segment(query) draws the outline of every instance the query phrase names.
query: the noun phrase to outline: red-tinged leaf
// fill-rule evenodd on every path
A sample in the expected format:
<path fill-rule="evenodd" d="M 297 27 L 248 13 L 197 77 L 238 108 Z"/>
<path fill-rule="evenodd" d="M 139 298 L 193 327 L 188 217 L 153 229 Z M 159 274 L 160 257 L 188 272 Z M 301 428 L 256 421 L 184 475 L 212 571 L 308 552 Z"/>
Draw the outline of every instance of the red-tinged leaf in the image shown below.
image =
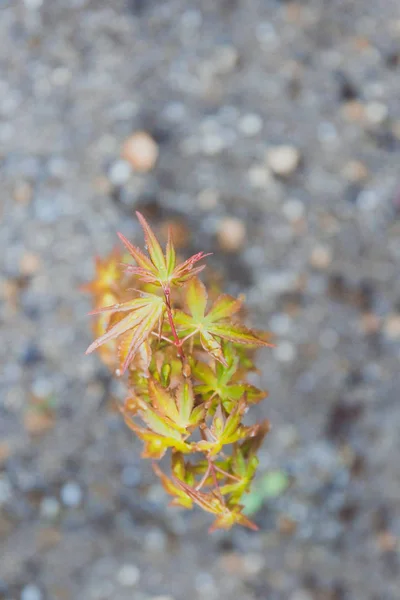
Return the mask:
<path fill-rule="evenodd" d="M 205 258 L 210 255 L 210 253 L 206 254 L 199 252 L 188 259 L 176 267 L 173 271 L 171 277 L 171 281 L 176 285 L 181 285 L 191 279 L 205 268 L 205 265 L 199 266 L 194 268 L 195 263 Z"/>
<path fill-rule="evenodd" d="M 156 274 L 157 270 L 149 259 L 145 255 L 140 249 L 132 245 L 125 237 L 122 233 L 118 232 L 117 234 L 122 242 L 125 246 L 136 262 L 138 266 L 146 271 L 150 271 L 151 273 Z"/>
<path fill-rule="evenodd" d="M 166 263 L 164 255 L 161 247 L 154 233 L 144 217 L 141 213 L 137 211 L 136 214 L 139 221 L 142 227 L 144 232 L 147 249 L 149 253 L 152 263 L 156 267 L 157 271 L 166 273 Z"/>
<path fill-rule="evenodd" d="M 249 519 L 241 513 L 242 506 L 238 505 L 231 508 L 227 505 L 214 493 L 207 493 L 201 492 L 177 479 L 174 479 L 176 485 L 182 489 L 192 500 L 196 504 L 206 511 L 218 516 L 208 531 L 212 532 L 217 529 L 230 529 L 233 525 L 238 524 L 242 525 L 254 530 L 258 530 L 258 527 Z"/>
<path fill-rule="evenodd" d="M 224 294 L 224 295 L 219 296 L 208 313 L 207 317 L 214 322 L 223 319 L 229 318 L 238 312 L 242 306 L 242 302 L 240 299 L 236 299 L 228 295 Z"/>
<path fill-rule="evenodd" d="M 160 320 L 164 311 L 165 307 L 163 299 L 154 295 L 148 294 L 143 298 L 139 298 L 123 304 L 101 309 L 95 313 L 100 312 L 109 311 L 120 312 L 131 311 L 131 313 L 115 324 L 103 335 L 92 343 L 85 353 L 90 353 L 106 342 L 116 338 L 132 330 L 131 337 L 126 337 L 121 344 L 120 355 L 123 362 L 122 367 L 122 372 L 124 372 L 143 342 L 147 339 Z"/>
<path fill-rule="evenodd" d="M 210 332 L 222 338 L 238 344 L 246 344 L 262 346 L 272 346 L 271 344 L 259 338 L 249 329 L 242 325 L 235 323 L 214 323 L 209 328 Z"/>
<path fill-rule="evenodd" d="M 221 511 L 223 506 L 221 500 L 217 498 L 214 494 L 201 492 L 192 487 L 188 485 L 184 482 L 174 477 L 173 479 L 177 486 L 181 488 L 192 500 L 192 501 L 205 510 L 213 514 L 219 514 Z"/>
<path fill-rule="evenodd" d="M 193 506 L 193 501 L 188 495 L 181 487 L 177 485 L 168 477 L 163 473 L 157 464 L 153 463 L 153 469 L 156 475 L 159 477 L 166 492 L 174 497 L 170 504 L 174 506 L 181 506 L 190 510 Z"/>
<path fill-rule="evenodd" d="M 218 515 L 211 527 L 209 529 L 209 533 L 213 533 L 215 530 L 220 529 L 228 530 L 236 524 L 241 525 L 250 529 L 254 531 L 258 531 L 259 527 L 252 521 L 241 512 L 242 506 L 240 505 L 236 505 L 231 509 L 227 508 L 222 514 Z"/>

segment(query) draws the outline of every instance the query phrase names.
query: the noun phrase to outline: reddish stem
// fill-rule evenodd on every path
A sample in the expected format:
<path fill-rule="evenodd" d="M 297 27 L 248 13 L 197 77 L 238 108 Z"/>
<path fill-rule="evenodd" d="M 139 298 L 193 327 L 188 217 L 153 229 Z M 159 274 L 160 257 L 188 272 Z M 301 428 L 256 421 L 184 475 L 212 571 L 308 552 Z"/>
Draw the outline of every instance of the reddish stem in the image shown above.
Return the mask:
<path fill-rule="evenodd" d="M 176 347 L 179 358 L 183 361 L 185 360 L 185 356 L 182 348 L 182 344 L 178 336 L 173 319 L 172 310 L 170 299 L 170 291 L 169 287 L 164 289 L 165 302 L 167 310 L 168 319 L 171 329 L 174 340 L 174 344 Z"/>

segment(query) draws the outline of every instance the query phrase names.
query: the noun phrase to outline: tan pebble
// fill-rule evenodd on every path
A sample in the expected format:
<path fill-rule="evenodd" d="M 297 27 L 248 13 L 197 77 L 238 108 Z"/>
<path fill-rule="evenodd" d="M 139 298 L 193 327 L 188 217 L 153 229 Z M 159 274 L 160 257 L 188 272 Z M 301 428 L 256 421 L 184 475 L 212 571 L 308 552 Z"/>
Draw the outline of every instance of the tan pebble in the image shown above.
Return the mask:
<path fill-rule="evenodd" d="M 228 552 L 224 553 L 220 559 L 220 566 L 225 573 L 234 574 L 239 574 L 243 573 L 243 556 L 238 553 L 234 552 Z"/>
<path fill-rule="evenodd" d="M 25 205 L 29 204 L 31 200 L 33 195 L 33 191 L 32 187 L 29 183 L 25 182 L 19 182 L 15 188 L 13 196 L 15 201 L 20 204 Z"/>
<path fill-rule="evenodd" d="M 293 535 L 295 532 L 297 528 L 297 522 L 291 518 L 285 515 L 281 515 L 278 520 L 278 526 L 279 532 L 285 535 Z"/>
<path fill-rule="evenodd" d="M 323 270 L 327 269 L 330 265 L 332 261 L 332 253 L 329 247 L 322 246 L 316 246 L 312 251 L 310 258 L 310 262 L 311 266 L 317 269 Z"/>
<path fill-rule="evenodd" d="M 4 465 L 6 461 L 9 457 L 11 453 L 10 447 L 8 443 L 6 442 L 0 442 L 0 467 Z"/>
<path fill-rule="evenodd" d="M 350 101 L 344 104 L 342 111 L 344 116 L 348 121 L 355 122 L 363 122 L 365 119 L 365 107 L 361 102 L 354 100 L 355 101 Z"/>
<path fill-rule="evenodd" d="M 235 252 L 239 250 L 243 247 L 246 237 L 246 229 L 244 223 L 240 219 L 234 218 L 227 218 L 221 221 L 217 234 L 219 244 L 222 249 L 228 252 Z"/>
<path fill-rule="evenodd" d="M 296 147 L 288 145 L 281 145 L 270 149 L 267 153 L 267 164 L 273 173 L 281 177 L 286 177 L 292 174 L 297 168 L 300 162 L 300 153 Z"/>
<path fill-rule="evenodd" d="M 35 254 L 27 252 L 22 257 L 20 263 L 20 271 L 22 275 L 27 275 L 27 276 L 35 274 L 39 270 L 41 262 L 40 257 Z"/>
<path fill-rule="evenodd" d="M 396 340 L 400 339 L 400 314 L 391 314 L 386 317 L 384 325 L 384 333 L 389 339 Z"/>
<path fill-rule="evenodd" d="M 56 546 L 61 542 L 62 536 L 59 530 L 53 527 L 47 527 L 38 530 L 37 535 L 37 543 L 39 550 L 45 551 Z"/>
<path fill-rule="evenodd" d="M 365 313 L 361 316 L 360 323 L 360 327 L 364 334 L 369 335 L 376 334 L 379 330 L 381 325 L 381 321 L 379 317 L 372 313 Z"/>
<path fill-rule="evenodd" d="M 389 531 L 382 531 L 378 536 L 377 540 L 379 548 L 382 552 L 390 552 L 396 549 L 398 542 L 397 538 Z"/>
<path fill-rule="evenodd" d="M 356 160 L 350 160 L 345 166 L 342 172 L 343 176 L 350 182 L 357 183 L 365 181 L 369 177 L 369 172 L 365 164 L 360 161 Z"/>
<path fill-rule="evenodd" d="M 24 427 L 26 431 L 30 434 L 34 436 L 39 436 L 45 433 L 49 430 L 54 426 L 54 418 L 46 413 L 37 410 L 31 409 L 27 410 L 24 416 Z"/>
<path fill-rule="evenodd" d="M 143 131 L 140 131 L 135 133 L 127 139 L 123 145 L 121 155 L 123 159 L 130 163 L 135 170 L 141 172 L 147 172 L 153 169 L 157 160 L 159 152 L 158 146 L 154 139 L 147 133 Z"/>

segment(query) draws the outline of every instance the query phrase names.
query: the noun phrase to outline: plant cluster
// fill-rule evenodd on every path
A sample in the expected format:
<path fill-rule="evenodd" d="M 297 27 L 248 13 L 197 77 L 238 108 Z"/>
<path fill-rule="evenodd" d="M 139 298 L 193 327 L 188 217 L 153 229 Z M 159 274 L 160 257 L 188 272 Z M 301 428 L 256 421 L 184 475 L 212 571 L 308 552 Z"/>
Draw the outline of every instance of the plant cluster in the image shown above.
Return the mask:
<path fill-rule="evenodd" d="M 170 233 L 165 253 L 143 215 L 136 213 L 144 231 L 147 255 L 133 245 L 120 233 L 119 237 L 135 264 L 122 263 L 122 254 L 115 249 L 106 259 L 96 259 L 96 277 L 85 288 L 93 297 L 94 332 L 97 338 L 88 348 L 87 353 L 99 349 L 102 359 L 117 376 L 125 376 L 128 390 L 126 399 L 120 409 L 127 425 L 144 443 L 143 457 L 154 459 L 153 467 L 167 492 L 173 496 L 172 504 L 190 509 L 195 504 L 216 516 L 211 530 L 218 528 L 229 529 L 234 523 L 257 529 L 242 512 L 241 497 L 249 488 L 258 464 L 257 452 L 269 428 L 268 420 L 249 427 L 241 422 L 249 407 L 263 399 L 267 394 L 245 380 L 248 373 L 255 370 L 253 356 L 257 347 L 270 345 L 265 333 L 248 329 L 236 318 L 242 308 L 242 300 L 218 293 L 212 288 L 208 291 L 197 275 L 205 268 L 200 263 L 207 255 L 201 252 L 182 262 L 178 262 Z M 164 473 L 157 463 L 169 450 L 171 458 L 170 474 Z"/>

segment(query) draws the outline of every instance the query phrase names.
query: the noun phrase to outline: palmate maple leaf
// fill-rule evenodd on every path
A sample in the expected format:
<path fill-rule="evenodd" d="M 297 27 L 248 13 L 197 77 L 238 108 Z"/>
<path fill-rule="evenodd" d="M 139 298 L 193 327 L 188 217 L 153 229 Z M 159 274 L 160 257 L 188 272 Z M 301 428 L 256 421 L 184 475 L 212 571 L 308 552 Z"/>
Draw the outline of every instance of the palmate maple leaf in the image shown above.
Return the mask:
<path fill-rule="evenodd" d="M 144 442 L 144 450 L 141 456 L 145 458 L 161 459 L 170 447 L 182 453 L 188 453 L 192 451 L 192 446 L 185 441 L 188 435 L 159 415 L 153 408 L 137 398 L 129 398 L 120 410 L 128 427 Z M 139 416 L 143 422 L 147 425 L 147 428 L 138 425 L 134 419 L 133 416 Z"/>
<path fill-rule="evenodd" d="M 227 365 L 226 367 L 217 360 L 213 367 L 201 361 L 198 361 L 192 365 L 192 375 L 201 382 L 195 386 L 195 392 L 201 395 L 210 402 L 214 397 L 217 401 L 221 400 L 224 407 L 230 412 L 234 404 L 245 395 L 246 399 L 248 403 L 256 403 L 265 398 L 267 394 L 253 385 L 240 380 L 240 372 L 238 369 L 239 361 L 239 357 L 233 353 L 231 345 L 224 343 L 223 354 Z"/>
<path fill-rule="evenodd" d="M 176 265 L 176 255 L 171 235 L 171 231 L 168 232 L 168 238 L 165 255 L 154 233 L 141 213 L 135 212 L 144 231 L 146 246 L 149 254 L 149 258 L 138 248 L 134 246 L 119 232 L 118 236 L 136 262 L 136 266 L 132 265 L 125 265 L 126 273 L 137 276 L 143 282 L 160 286 L 165 290 L 169 290 L 171 285 L 182 285 L 195 275 L 201 272 L 205 267 L 205 265 L 194 267 L 196 263 L 209 255 L 202 252 L 197 253 L 182 263 Z"/>
<path fill-rule="evenodd" d="M 225 294 L 218 297 L 212 306 L 207 310 L 208 296 L 204 284 L 195 276 L 189 282 L 184 292 L 184 297 L 186 312 L 179 310 L 175 311 L 174 318 L 180 337 L 185 338 L 199 332 L 202 347 L 217 360 L 227 366 L 223 353 L 221 342 L 221 338 L 237 344 L 246 344 L 256 346 L 272 346 L 254 332 L 242 325 L 231 320 L 232 316 L 238 312 L 242 305 L 241 301 Z"/>
<path fill-rule="evenodd" d="M 244 398 L 234 405 L 230 414 L 226 416 L 220 404 L 214 414 L 211 426 L 203 429 L 206 439 L 200 441 L 194 444 L 195 450 L 206 453 L 210 457 L 214 457 L 222 450 L 223 446 L 235 443 L 236 442 L 256 435 L 260 425 L 246 426 L 241 423 L 242 418 L 247 408 L 247 404 Z"/>
<path fill-rule="evenodd" d="M 173 479 L 177 487 L 181 488 L 193 502 L 199 506 L 204 510 L 217 516 L 213 524 L 209 529 L 210 533 L 218 529 L 229 529 L 236 524 L 242 525 L 256 531 L 258 530 L 258 526 L 245 516 L 241 511 L 243 507 L 238 504 L 231 506 L 227 503 L 214 491 L 207 493 L 201 492 L 175 477 Z"/>
<path fill-rule="evenodd" d="M 125 371 L 128 366 L 141 346 L 161 322 L 165 308 L 164 300 L 160 297 L 154 294 L 142 293 L 141 297 L 122 303 L 94 310 L 89 314 L 96 315 L 108 312 L 117 313 L 123 313 L 128 312 L 129 314 L 115 323 L 111 322 L 110 326 L 106 332 L 100 337 L 95 340 L 86 350 L 86 354 L 91 353 L 103 344 L 113 339 L 119 338 L 123 336 L 120 348 L 121 366 L 121 374 Z"/>

